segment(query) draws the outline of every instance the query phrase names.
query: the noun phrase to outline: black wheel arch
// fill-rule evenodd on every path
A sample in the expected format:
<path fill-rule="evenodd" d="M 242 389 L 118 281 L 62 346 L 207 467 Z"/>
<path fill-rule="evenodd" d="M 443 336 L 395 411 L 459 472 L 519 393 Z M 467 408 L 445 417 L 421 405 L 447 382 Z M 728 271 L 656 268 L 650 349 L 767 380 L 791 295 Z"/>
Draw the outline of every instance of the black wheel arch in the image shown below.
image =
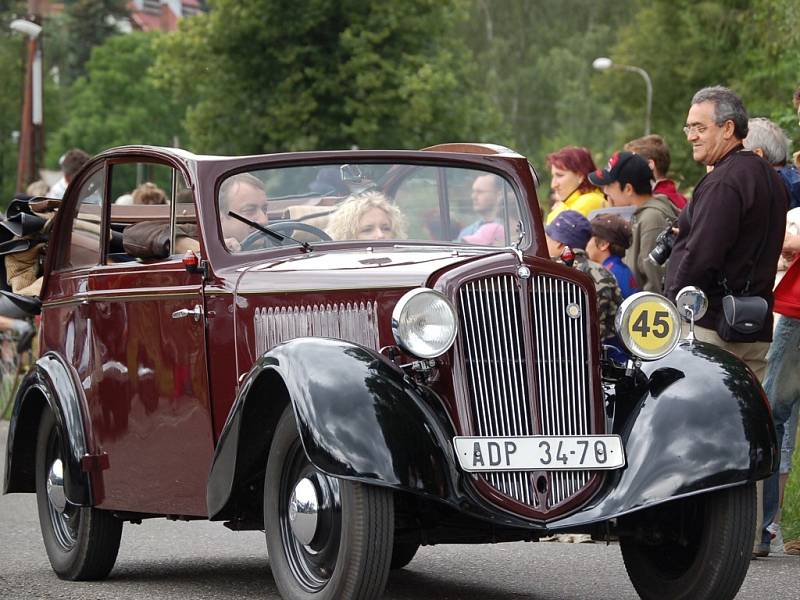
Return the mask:
<path fill-rule="evenodd" d="M 621 435 L 626 452 L 626 467 L 611 472 L 603 487 L 587 507 L 550 525 L 568 527 L 602 521 L 676 499 L 736 486 L 768 477 L 778 467 L 779 451 L 766 396 L 752 371 L 734 355 L 711 344 L 682 342 L 671 354 L 660 360 L 643 365 L 646 384 L 631 397 L 613 399 L 630 405 L 630 410 L 616 432 Z"/>
<path fill-rule="evenodd" d="M 8 433 L 4 493 L 24 492 L 35 493 L 35 459 L 37 433 L 43 410 L 51 410 L 62 435 L 62 454 L 66 459 L 64 466 L 64 481 L 66 497 L 70 502 L 79 506 L 91 506 L 93 502 L 90 475 L 82 470 L 81 459 L 89 453 L 85 428 L 84 399 L 77 381 L 77 374 L 64 358 L 55 353 L 49 352 L 42 356 L 22 381 L 16 395 Z"/>
<path fill-rule="evenodd" d="M 215 451 L 207 487 L 209 518 L 213 520 L 236 518 L 243 502 L 255 502 L 252 489 L 264 472 L 269 445 L 282 412 L 288 402 L 292 405 L 305 453 L 314 466 L 328 475 L 399 489 L 443 499 L 454 497 L 453 486 L 457 477 L 449 441 L 453 435 L 441 417 L 434 414 L 421 389 L 408 379 L 403 372 L 377 352 L 349 342 L 326 338 L 297 338 L 269 350 L 259 359 L 244 380 L 224 427 Z"/>

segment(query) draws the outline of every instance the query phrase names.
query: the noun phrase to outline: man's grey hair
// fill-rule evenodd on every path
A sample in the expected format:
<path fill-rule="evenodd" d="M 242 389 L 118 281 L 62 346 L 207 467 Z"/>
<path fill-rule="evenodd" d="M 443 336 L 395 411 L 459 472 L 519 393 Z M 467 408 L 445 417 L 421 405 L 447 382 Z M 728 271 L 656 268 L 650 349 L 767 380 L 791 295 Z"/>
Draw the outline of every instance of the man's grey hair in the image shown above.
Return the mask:
<path fill-rule="evenodd" d="M 715 109 L 715 125 L 722 126 L 728 119 L 734 122 L 734 135 L 741 140 L 746 139 L 748 132 L 748 114 L 741 99 L 730 89 L 723 86 L 713 86 L 704 88 L 696 92 L 691 102 L 692 105 L 708 102 L 713 102 Z"/>
<path fill-rule="evenodd" d="M 786 164 L 789 153 L 789 140 L 780 127 L 772 121 L 766 118 L 750 118 L 748 135 L 743 141 L 745 148 L 749 150 L 761 149 L 766 160 L 773 166 L 782 166 Z"/>

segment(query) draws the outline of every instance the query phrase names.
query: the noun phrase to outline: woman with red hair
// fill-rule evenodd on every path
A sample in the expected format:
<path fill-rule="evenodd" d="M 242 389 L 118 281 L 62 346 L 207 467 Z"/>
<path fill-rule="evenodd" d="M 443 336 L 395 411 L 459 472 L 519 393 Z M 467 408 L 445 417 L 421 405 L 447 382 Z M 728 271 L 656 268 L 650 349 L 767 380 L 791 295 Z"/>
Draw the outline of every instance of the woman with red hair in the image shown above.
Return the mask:
<path fill-rule="evenodd" d="M 547 217 L 546 223 L 549 224 L 557 214 L 565 210 L 575 210 L 586 216 L 593 210 L 606 207 L 605 195 L 587 179 L 588 174 L 596 170 L 596 166 L 588 149 L 581 147 L 569 146 L 547 155 L 546 162 L 551 172 L 551 188 L 556 201 Z"/>

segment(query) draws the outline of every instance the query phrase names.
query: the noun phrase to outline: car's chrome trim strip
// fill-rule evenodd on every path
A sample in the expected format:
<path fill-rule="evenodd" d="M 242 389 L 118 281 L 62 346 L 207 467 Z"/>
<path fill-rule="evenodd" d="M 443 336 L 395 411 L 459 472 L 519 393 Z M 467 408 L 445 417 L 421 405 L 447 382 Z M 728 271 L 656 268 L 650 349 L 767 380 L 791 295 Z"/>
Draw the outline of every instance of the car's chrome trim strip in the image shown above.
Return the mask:
<path fill-rule="evenodd" d="M 65 299 L 46 302 L 42 305 L 43 309 L 55 307 L 61 307 L 71 305 L 77 305 L 86 302 L 121 301 L 133 301 L 156 300 L 162 299 L 166 297 L 173 299 L 180 298 L 197 298 L 199 295 L 199 289 L 195 287 L 193 291 L 162 291 L 158 293 L 137 293 L 133 290 L 128 293 L 124 290 L 117 290 L 115 294 L 102 293 L 84 293 Z"/>
<path fill-rule="evenodd" d="M 245 289 L 238 289 L 235 294 L 244 296 L 261 295 L 266 295 L 285 292 L 298 293 L 318 293 L 321 291 L 358 291 L 362 292 L 369 289 L 362 285 L 355 284 L 351 286 L 332 283 L 329 285 L 322 283 L 314 287 L 304 288 L 281 284 L 273 288 Z M 383 284 L 373 289 L 377 290 L 388 290 L 399 289 L 406 290 L 413 285 L 418 285 L 414 279 L 414 282 L 407 282 L 396 284 Z"/>
<path fill-rule="evenodd" d="M 260 355 L 280 343 L 298 337 L 312 336 L 336 338 L 360 344 L 375 350 L 379 350 L 377 306 L 377 302 L 321 304 L 284 307 L 255 308 L 254 325 L 257 355 Z"/>

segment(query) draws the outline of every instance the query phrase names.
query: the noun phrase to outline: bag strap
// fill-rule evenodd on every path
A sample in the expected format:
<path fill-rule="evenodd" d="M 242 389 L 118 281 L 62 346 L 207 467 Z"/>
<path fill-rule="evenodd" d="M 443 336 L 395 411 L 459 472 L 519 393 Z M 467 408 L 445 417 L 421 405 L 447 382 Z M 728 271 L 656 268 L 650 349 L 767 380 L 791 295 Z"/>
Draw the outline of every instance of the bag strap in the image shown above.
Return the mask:
<path fill-rule="evenodd" d="M 747 296 L 753 279 L 755 275 L 756 268 L 767 243 L 769 235 L 769 228 L 771 221 L 771 205 L 767 214 L 767 225 L 765 229 L 765 233 L 761 241 L 757 252 L 755 258 L 751 260 L 751 267 L 746 281 L 745 286 L 739 295 Z M 774 185 L 772 177 L 772 167 L 764 162 L 764 166 L 767 170 L 767 182 L 769 190 L 769 197 L 774 200 Z M 719 281 L 726 295 L 735 295 L 729 288 L 727 284 L 727 278 L 723 272 L 721 272 L 721 277 Z"/>

